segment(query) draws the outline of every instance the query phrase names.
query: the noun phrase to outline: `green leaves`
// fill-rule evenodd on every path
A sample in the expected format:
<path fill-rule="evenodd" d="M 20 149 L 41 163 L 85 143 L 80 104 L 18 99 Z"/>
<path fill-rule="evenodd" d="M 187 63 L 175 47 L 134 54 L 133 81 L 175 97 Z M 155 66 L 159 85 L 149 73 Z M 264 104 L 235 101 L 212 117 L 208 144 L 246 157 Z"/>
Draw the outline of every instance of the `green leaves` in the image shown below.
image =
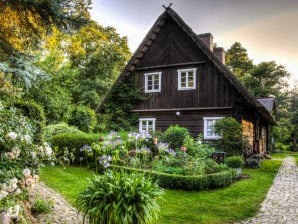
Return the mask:
<path fill-rule="evenodd" d="M 76 203 L 77 207 L 83 212 L 85 221 L 88 217 L 90 223 L 109 224 L 133 223 L 146 224 L 152 223 L 157 220 L 159 209 L 158 201 L 163 194 L 163 190 L 160 189 L 156 183 L 152 183 L 151 180 L 142 175 L 134 173 L 129 174 L 122 171 L 120 172 L 107 171 L 103 176 L 95 176 L 89 183 L 84 191 L 79 194 Z"/>

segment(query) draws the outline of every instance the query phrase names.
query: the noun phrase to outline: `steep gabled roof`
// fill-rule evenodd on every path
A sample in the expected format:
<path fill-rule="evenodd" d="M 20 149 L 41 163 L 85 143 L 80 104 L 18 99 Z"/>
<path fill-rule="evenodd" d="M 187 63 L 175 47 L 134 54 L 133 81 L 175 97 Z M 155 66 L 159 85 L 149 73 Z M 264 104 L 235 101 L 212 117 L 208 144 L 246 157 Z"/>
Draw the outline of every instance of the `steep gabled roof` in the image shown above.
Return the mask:
<path fill-rule="evenodd" d="M 153 43 L 165 23 L 166 19 L 171 18 L 187 35 L 194 42 L 197 47 L 203 51 L 208 58 L 217 68 L 229 81 L 250 105 L 252 105 L 261 115 L 265 120 L 271 124 L 276 124 L 276 123 L 269 112 L 256 98 L 251 95 L 248 91 L 235 77 L 231 72 L 213 53 L 199 38 L 192 30 L 182 19 L 175 11 L 170 8 L 166 8 L 166 9 L 159 17 L 149 31 L 135 52 L 132 57 L 123 70 L 115 83 L 116 83 L 122 80 L 124 76 L 135 70 L 136 67 L 148 50 Z M 105 104 L 107 99 L 108 93 L 101 103 L 97 106 L 96 113 L 102 110 Z"/>

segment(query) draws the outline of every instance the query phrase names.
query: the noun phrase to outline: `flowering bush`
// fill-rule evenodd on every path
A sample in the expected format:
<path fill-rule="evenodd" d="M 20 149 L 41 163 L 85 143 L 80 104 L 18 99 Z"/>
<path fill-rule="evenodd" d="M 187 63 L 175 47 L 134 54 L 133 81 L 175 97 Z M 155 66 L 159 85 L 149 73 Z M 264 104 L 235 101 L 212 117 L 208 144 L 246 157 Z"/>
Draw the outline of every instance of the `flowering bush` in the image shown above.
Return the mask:
<path fill-rule="evenodd" d="M 20 210 L 19 201 L 25 195 L 26 191 L 30 190 L 39 179 L 38 174 L 38 169 L 41 164 L 42 160 L 53 160 L 52 150 L 46 142 L 40 146 L 35 145 L 32 139 L 34 139 L 34 126 L 31 121 L 31 120 L 24 116 L 20 111 L 13 107 L 7 108 L 5 104 L 0 101 L 1 106 L 0 109 L 0 213 L 4 213 L 11 218 L 16 218 Z"/>

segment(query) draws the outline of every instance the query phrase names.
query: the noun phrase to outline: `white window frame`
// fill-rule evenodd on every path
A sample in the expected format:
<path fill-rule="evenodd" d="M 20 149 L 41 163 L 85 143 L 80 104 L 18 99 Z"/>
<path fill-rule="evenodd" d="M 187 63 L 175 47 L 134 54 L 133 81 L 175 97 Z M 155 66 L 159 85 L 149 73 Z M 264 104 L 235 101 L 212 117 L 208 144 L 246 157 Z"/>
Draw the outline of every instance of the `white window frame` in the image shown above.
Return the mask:
<path fill-rule="evenodd" d="M 151 73 L 146 73 L 144 74 L 145 78 L 145 93 L 160 92 L 161 92 L 161 76 L 162 72 L 153 72 Z M 154 89 L 148 89 L 148 77 L 150 76 L 158 76 L 159 81 L 158 85 L 158 89 L 155 89 L 154 86 L 154 80 L 153 78 L 153 83 L 152 88 Z"/>
<path fill-rule="evenodd" d="M 188 69 L 181 69 L 177 70 L 178 74 L 178 90 L 191 90 L 196 89 L 196 76 L 197 76 L 196 74 L 197 68 L 190 68 Z M 182 72 L 186 72 L 186 87 L 182 87 L 181 84 L 181 74 Z M 193 86 L 188 86 L 189 72 L 193 72 Z"/>
<path fill-rule="evenodd" d="M 204 123 L 204 139 L 209 140 L 216 140 L 220 138 L 221 137 L 215 134 L 211 136 L 209 135 L 208 134 L 208 121 L 212 120 L 216 121 L 217 120 L 225 118 L 223 117 L 203 117 Z"/>
<path fill-rule="evenodd" d="M 152 132 L 153 131 L 155 131 L 155 128 L 156 118 L 139 118 L 139 132 L 142 133 L 140 132 L 144 131 L 142 128 L 143 125 L 142 124 L 143 121 L 146 121 L 146 128 L 145 130 L 147 131 L 151 131 L 151 130 L 147 130 L 149 129 L 149 125 L 148 122 L 151 121 L 152 121 Z"/>

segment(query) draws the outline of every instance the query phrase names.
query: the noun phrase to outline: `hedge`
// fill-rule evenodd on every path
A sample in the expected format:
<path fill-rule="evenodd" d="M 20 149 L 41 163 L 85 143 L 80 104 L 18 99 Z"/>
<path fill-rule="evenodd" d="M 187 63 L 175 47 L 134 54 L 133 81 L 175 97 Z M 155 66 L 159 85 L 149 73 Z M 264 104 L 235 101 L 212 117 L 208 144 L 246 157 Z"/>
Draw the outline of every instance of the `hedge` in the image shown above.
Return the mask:
<path fill-rule="evenodd" d="M 99 138 L 99 135 L 93 134 L 92 135 L 84 133 L 62 133 L 64 134 L 59 134 L 54 136 L 50 138 L 49 142 L 50 142 L 52 147 L 58 149 L 58 151 L 62 150 L 67 147 L 70 150 L 75 149 L 74 153 L 76 160 L 77 160 L 79 156 L 80 148 L 85 145 L 90 145 L 95 142 L 98 142 Z"/>
<path fill-rule="evenodd" d="M 213 189 L 222 188 L 231 185 L 236 179 L 236 171 L 232 169 L 226 170 L 218 173 L 214 173 L 205 175 L 193 176 L 186 176 L 171 174 L 164 173 L 148 170 L 144 170 L 127 167 L 119 166 L 111 166 L 117 170 L 123 169 L 129 172 L 133 172 L 144 173 L 149 176 L 154 180 L 158 181 L 160 187 L 172 189 L 179 189 L 191 191 L 196 191 L 208 189 Z"/>

